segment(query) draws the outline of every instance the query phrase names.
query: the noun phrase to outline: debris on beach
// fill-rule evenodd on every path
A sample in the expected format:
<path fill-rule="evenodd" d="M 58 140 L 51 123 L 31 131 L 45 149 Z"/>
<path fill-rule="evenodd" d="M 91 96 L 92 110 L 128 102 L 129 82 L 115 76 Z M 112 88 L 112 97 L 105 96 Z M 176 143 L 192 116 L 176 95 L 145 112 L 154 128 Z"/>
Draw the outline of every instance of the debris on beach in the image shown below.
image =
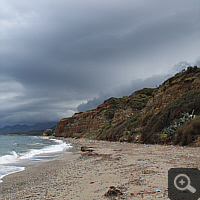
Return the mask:
<path fill-rule="evenodd" d="M 93 152 L 93 150 L 94 152 L 93 147 L 81 146 L 81 151 L 84 152 Z"/>
<path fill-rule="evenodd" d="M 119 189 L 114 186 L 110 186 L 109 190 L 104 194 L 104 196 L 109 197 L 123 195 L 123 194 L 120 189 Z"/>
<path fill-rule="evenodd" d="M 81 156 L 81 157 L 85 156 L 89 156 L 91 157 L 94 156 L 92 157 L 100 156 L 102 156 L 97 153 L 89 152 L 84 152 L 86 153 L 82 153 Z"/>

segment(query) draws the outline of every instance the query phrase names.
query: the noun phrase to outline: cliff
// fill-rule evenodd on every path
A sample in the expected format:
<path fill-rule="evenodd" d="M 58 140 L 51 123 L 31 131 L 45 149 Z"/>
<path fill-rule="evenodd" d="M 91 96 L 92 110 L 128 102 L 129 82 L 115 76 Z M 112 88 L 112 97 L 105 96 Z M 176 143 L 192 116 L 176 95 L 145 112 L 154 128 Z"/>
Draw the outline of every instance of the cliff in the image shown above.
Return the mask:
<path fill-rule="evenodd" d="M 84 137 L 90 139 L 97 139 L 113 141 L 123 141 L 149 143 L 171 143 L 174 138 L 162 137 L 158 133 L 163 134 L 163 130 L 176 120 L 182 117 L 184 113 L 190 113 L 194 110 L 196 115 L 200 114 L 200 69 L 196 67 L 188 67 L 187 71 L 183 71 L 170 78 L 157 88 L 146 88 L 136 91 L 129 96 L 125 96 L 122 98 L 115 98 L 113 97 L 105 101 L 95 109 L 81 113 L 76 113 L 71 117 L 60 120 L 56 127 L 55 136 L 70 137 L 78 137 L 76 138 Z M 195 136 L 189 143 L 197 139 Z M 155 134 L 159 136 L 155 138 Z"/>
<path fill-rule="evenodd" d="M 126 120 L 131 118 L 142 110 L 145 106 L 149 98 L 156 89 L 150 89 L 146 88 L 135 92 L 131 95 L 129 97 L 125 96 L 122 98 L 116 98 L 112 97 L 109 99 L 104 101 L 104 103 L 98 106 L 96 109 L 84 112 L 85 113 L 77 113 L 72 116 L 73 117 L 62 119 L 58 122 L 55 132 L 55 136 L 72 137 L 84 137 L 96 139 L 105 139 L 102 134 L 106 130 L 113 126 Z"/>
<path fill-rule="evenodd" d="M 150 112 L 155 114 L 156 113 L 157 113 L 167 105 L 183 95 L 189 91 L 194 90 L 200 90 L 200 78 L 199 69 L 197 68 L 193 68 L 189 67 L 187 71 L 183 71 L 170 78 L 163 83 L 159 88 L 156 94 L 150 99 L 149 100 L 144 110 L 144 114 L 146 114 Z"/>

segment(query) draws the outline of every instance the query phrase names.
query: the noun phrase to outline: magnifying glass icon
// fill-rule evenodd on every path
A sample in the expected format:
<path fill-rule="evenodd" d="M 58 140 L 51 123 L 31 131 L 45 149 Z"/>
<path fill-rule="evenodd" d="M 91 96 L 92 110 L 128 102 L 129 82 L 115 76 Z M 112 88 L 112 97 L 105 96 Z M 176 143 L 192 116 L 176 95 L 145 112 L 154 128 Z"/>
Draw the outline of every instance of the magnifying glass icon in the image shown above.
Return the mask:
<path fill-rule="evenodd" d="M 177 189 L 182 191 L 187 189 L 188 190 L 192 193 L 195 193 L 196 191 L 196 189 L 190 185 L 191 183 L 190 178 L 185 174 L 180 174 L 176 176 L 174 180 L 174 185 Z M 181 185 L 185 185 L 185 182 L 183 178 L 184 178 L 188 181 L 187 182 L 186 186 L 182 187 L 179 186 L 178 187 L 177 182 Z M 181 176 L 182 178 L 179 182 L 178 180 Z"/>

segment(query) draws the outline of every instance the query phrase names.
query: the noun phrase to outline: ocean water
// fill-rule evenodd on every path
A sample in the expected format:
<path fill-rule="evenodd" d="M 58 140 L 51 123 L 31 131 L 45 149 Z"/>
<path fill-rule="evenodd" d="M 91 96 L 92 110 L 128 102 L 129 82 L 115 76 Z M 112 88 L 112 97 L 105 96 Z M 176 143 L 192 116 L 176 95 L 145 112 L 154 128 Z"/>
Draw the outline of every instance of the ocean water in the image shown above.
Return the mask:
<path fill-rule="evenodd" d="M 71 145 L 66 143 L 61 140 L 53 139 L 48 137 L 30 136 L 16 136 L 0 135 L 0 182 L 2 182 L 2 178 L 6 175 L 16 172 L 21 171 L 28 167 L 34 166 L 41 163 L 42 162 L 54 159 L 62 154 L 66 152 L 72 147 Z"/>

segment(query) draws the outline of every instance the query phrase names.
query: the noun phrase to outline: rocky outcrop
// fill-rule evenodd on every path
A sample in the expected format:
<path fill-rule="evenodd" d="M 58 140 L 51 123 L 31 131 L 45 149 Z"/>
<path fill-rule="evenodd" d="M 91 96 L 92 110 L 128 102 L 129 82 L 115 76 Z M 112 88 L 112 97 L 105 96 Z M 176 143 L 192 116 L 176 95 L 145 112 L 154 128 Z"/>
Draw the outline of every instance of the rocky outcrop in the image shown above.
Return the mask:
<path fill-rule="evenodd" d="M 82 113 L 75 113 L 72 117 L 63 119 L 61 119 L 58 123 L 56 127 L 55 134 L 55 136 L 62 137 L 83 137 L 90 133 L 91 132 L 95 132 L 102 128 L 108 121 L 106 118 L 99 114 L 97 113 L 101 110 L 107 109 L 110 106 L 108 101 L 105 101 L 103 104 L 99 105 L 96 109 Z"/>
<path fill-rule="evenodd" d="M 192 90 L 200 90 L 200 79 L 193 79 L 186 81 L 182 81 L 179 83 L 175 84 L 171 86 L 166 87 L 166 84 L 170 82 L 169 81 L 161 86 L 155 95 L 151 98 L 149 100 L 146 105 L 146 106 L 143 111 L 145 113 L 143 114 L 152 113 L 157 114 L 158 112 L 170 103 L 174 101 L 176 99 L 180 97 L 185 93 Z"/>
<path fill-rule="evenodd" d="M 61 119 L 57 124 L 55 131 L 55 135 L 56 137 L 60 137 L 64 136 L 65 127 L 67 123 L 68 119 L 69 118 L 64 118 L 66 119 Z"/>

